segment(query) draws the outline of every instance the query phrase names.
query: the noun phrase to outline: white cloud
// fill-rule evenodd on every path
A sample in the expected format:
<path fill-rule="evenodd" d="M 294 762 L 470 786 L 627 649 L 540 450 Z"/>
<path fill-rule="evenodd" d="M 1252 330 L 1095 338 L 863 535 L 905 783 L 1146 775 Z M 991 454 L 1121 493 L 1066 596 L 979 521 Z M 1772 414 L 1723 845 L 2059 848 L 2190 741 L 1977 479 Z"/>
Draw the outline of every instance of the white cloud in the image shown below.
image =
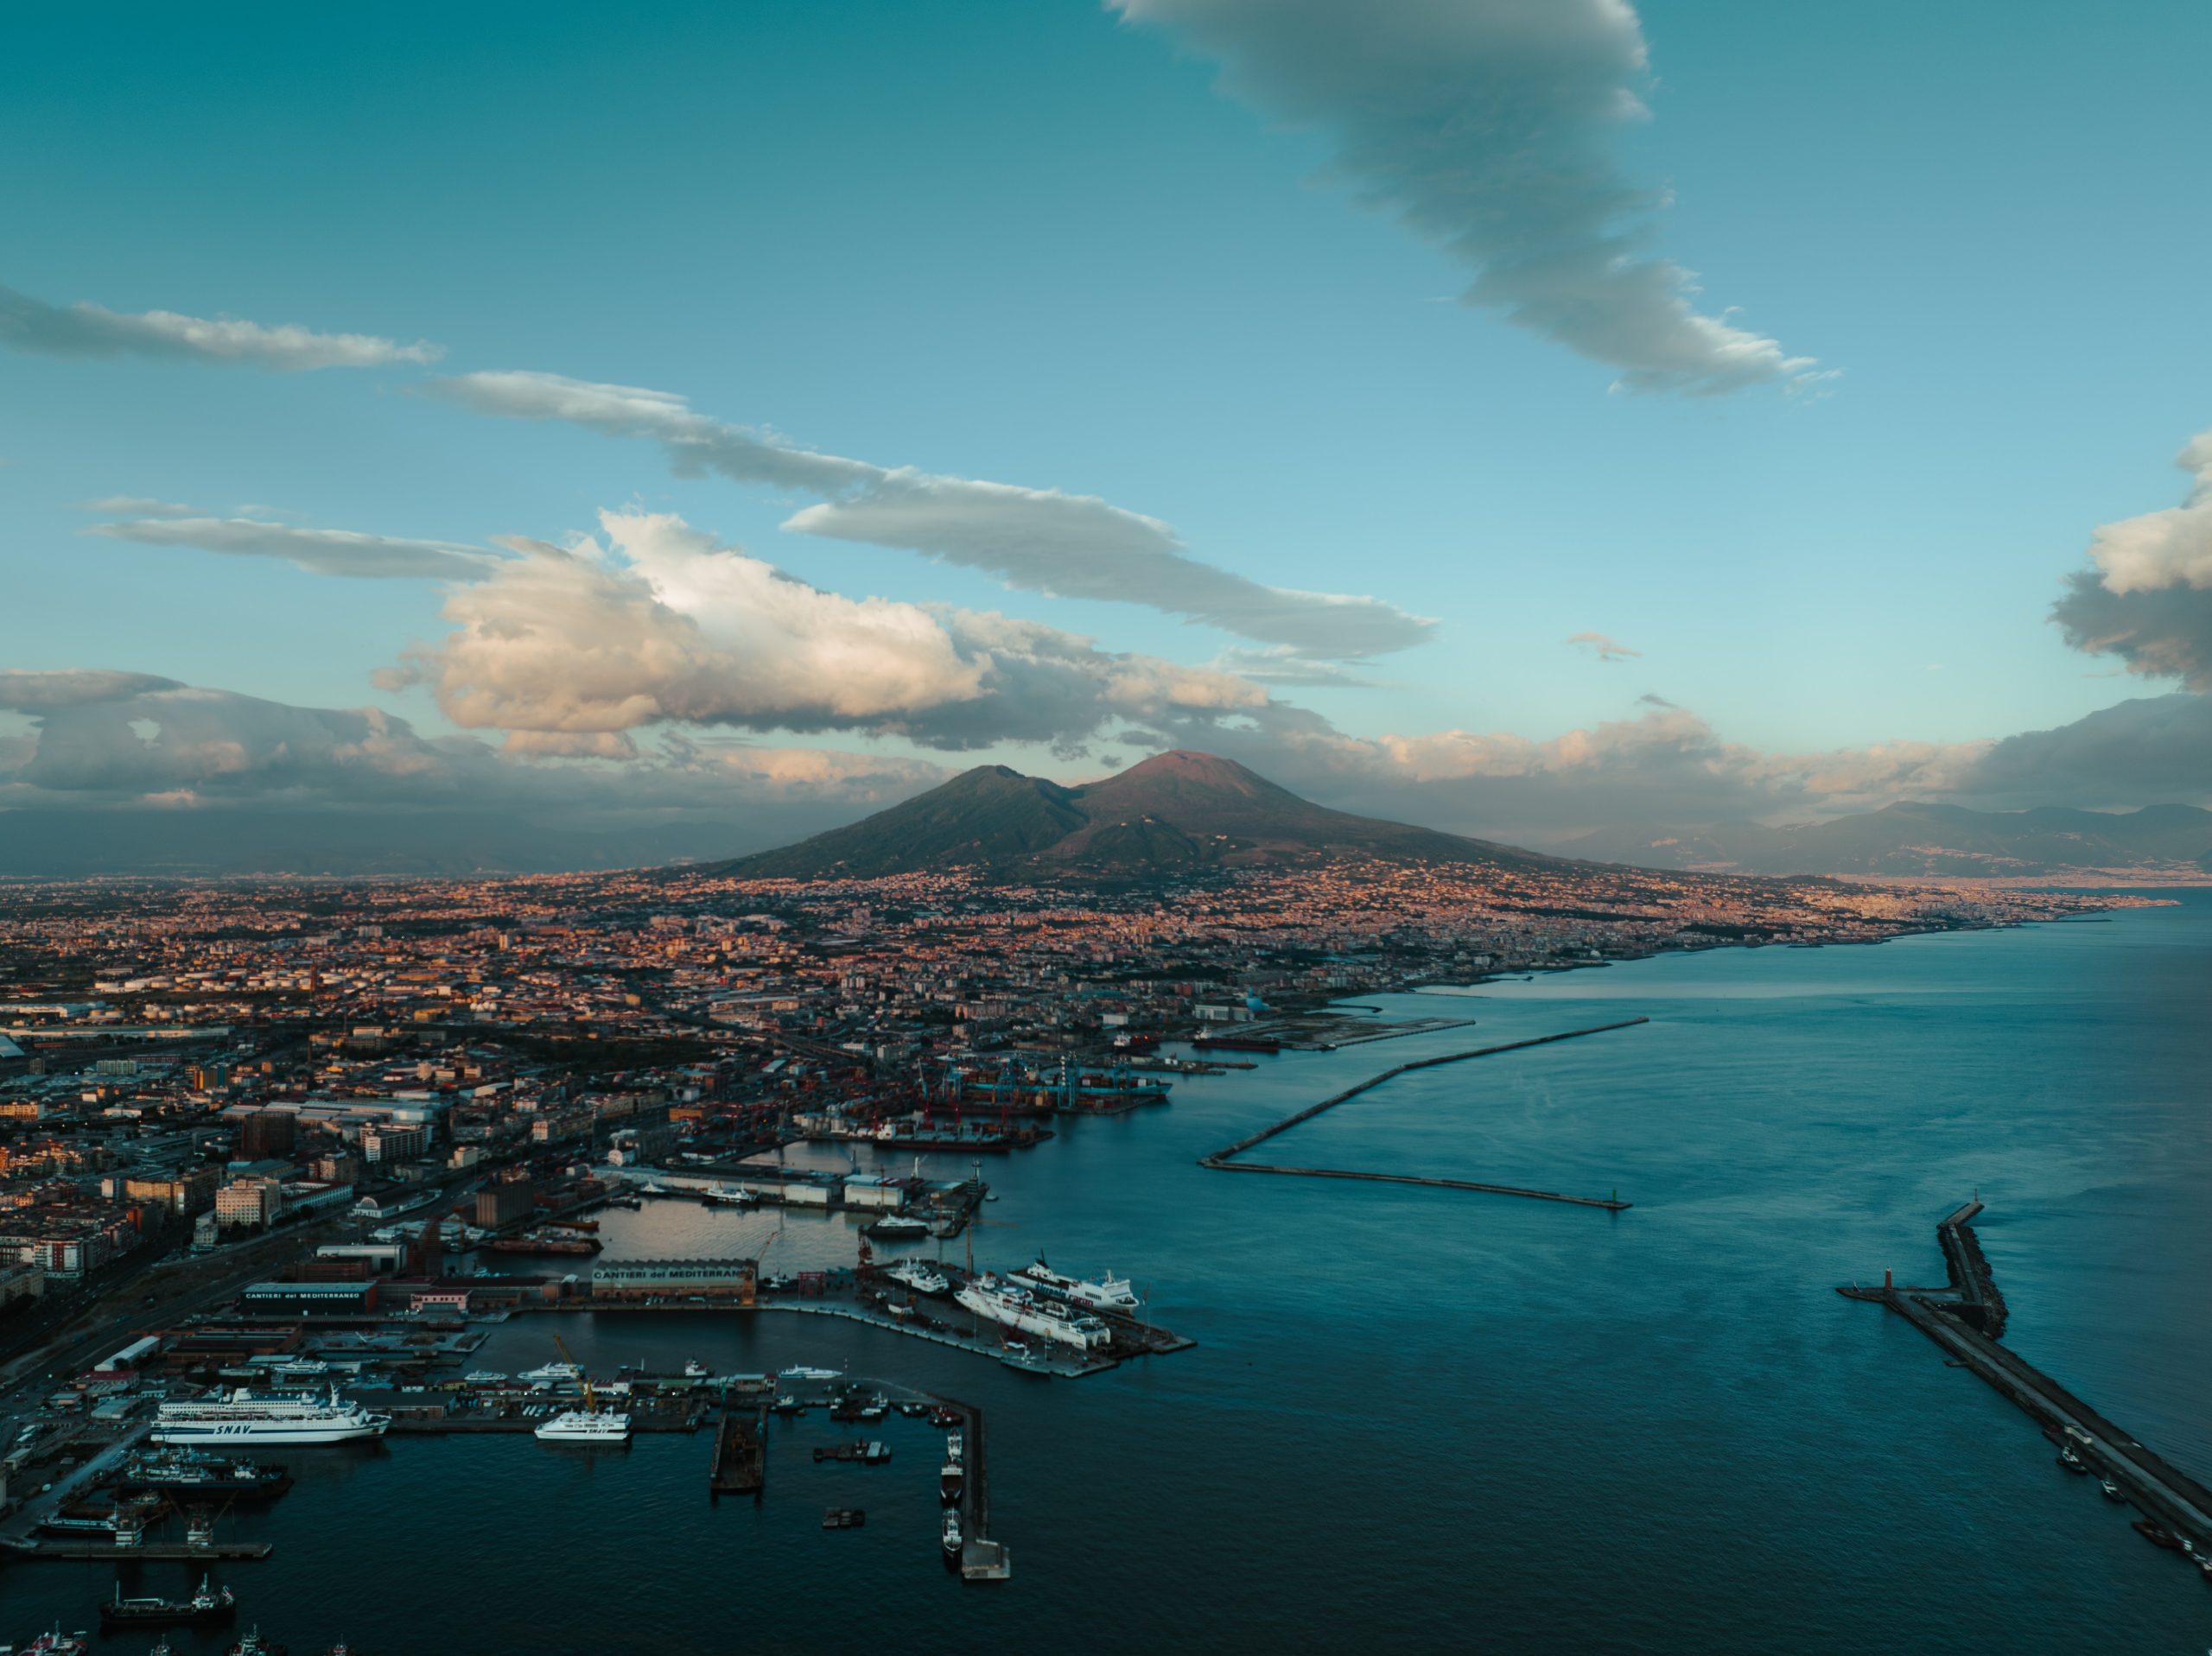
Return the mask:
<path fill-rule="evenodd" d="M 2094 530 L 2089 552 L 2094 568 L 2071 574 L 2052 612 L 2070 645 L 2088 653 L 2116 655 L 2130 671 L 2145 676 L 2178 679 L 2193 689 L 2212 691 L 2212 431 L 2193 438 L 2175 460 L 2193 479 L 2183 505 L 2108 523 Z"/>
<path fill-rule="evenodd" d="M 41 355 L 89 358 L 134 357 L 161 360 L 241 364 L 282 371 L 431 363 L 442 355 L 442 347 L 423 341 L 405 344 L 373 335 L 320 333 L 296 324 L 269 326 L 233 319 L 204 319 L 164 310 L 124 314 L 87 302 L 60 307 L 0 286 L 0 346 Z"/>
<path fill-rule="evenodd" d="M 447 542 L 398 538 L 346 530 L 300 527 L 251 518 L 187 517 L 137 519 L 86 526 L 85 534 L 161 547 L 187 547 L 232 555 L 278 559 L 314 573 L 346 577 L 383 579 L 474 579 L 503 561 L 485 551 Z"/>
<path fill-rule="evenodd" d="M 506 543 L 519 555 L 449 595 L 444 611 L 458 629 L 381 678 L 387 688 L 428 683 L 448 717 L 466 727 L 530 733 L 616 733 L 661 723 L 904 735 L 927 746 L 969 749 L 1002 741 L 1082 742 L 1106 720 L 1214 714 L 1265 704 L 1265 692 L 1227 675 L 1143 657 L 1103 652 L 1072 633 L 1000 615 L 844 596 L 815 588 L 667 515 L 607 511 L 600 518 L 604 542 L 586 537 L 566 548 L 519 539 Z"/>
<path fill-rule="evenodd" d="M 98 513 L 138 517 L 180 517 L 204 515 L 200 508 L 187 504 L 168 501 L 154 498 L 116 495 L 91 499 L 79 504 L 79 510 Z"/>
<path fill-rule="evenodd" d="M 184 688 L 179 682 L 156 676 L 107 669 L 75 669 L 48 670 L 0 669 L 0 709 L 36 714 L 56 708 L 96 702 L 124 701 L 154 692 Z"/>
<path fill-rule="evenodd" d="M 1630 647 L 1600 632 L 1583 631 L 1570 636 L 1565 642 L 1569 645 L 1586 649 L 1600 662 L 1613 663 L 1641 657 L 1643 652 Z"/>
<path fill-rule="evenodd" d="M 1510 320 L 1619 371 L 1623 388 L 1714 393 L 1766 382 L 1802 383 L 1813 377 L 1813 359 L 1788 355 L 1777 342 L 1694 308 L 1699 288 L 1691 272 L 1646 251 L 1651 219 L 1665 203 L 1662 193 L 1630 183 L 1611 157 L 1616 133 L 1648 114 L 1641 95 L 1650 78 L 1641 23 L 1625 0 L 1106 0 L 1130 21 L 1159 25 L 1224 67 L 1223 85 L 1236 97 L 1294 129 L 1321 132 L 1334 146 L 1327 178 L 1475 272 L 1462 302 L 1500 311 Z"/>
<path fill-rule="evenodd" d="M 435 393 L 485 414 L 571 422 L 602 433 L 659 441 L 679 474 L 718 473 L 741 482 L 819 495 L 823 502 L 796 511 L 783 527 L 810 536 L 904 549 L 988 573 L 1014 587 L 1068 597 L 1137 603 L 1319 659 L 1357 659 L 1407 647 L 1427 638 L 1434 624 L 1374 597 L 1313 593 L 1268 586 L 1191 556 L 1172 525 L 1093 497 L 882 466 L 793 447 L 772 435 L 715 422 L 673 394 L 516 371 L 467 374 L 434 384 Z"/>

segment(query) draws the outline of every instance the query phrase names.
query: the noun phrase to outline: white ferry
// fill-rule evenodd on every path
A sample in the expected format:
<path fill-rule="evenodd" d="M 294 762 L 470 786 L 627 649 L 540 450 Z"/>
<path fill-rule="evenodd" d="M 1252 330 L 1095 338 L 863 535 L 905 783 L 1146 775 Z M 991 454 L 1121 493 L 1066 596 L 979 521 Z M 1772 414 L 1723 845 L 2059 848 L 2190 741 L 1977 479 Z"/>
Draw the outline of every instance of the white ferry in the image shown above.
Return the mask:
<path fill-rule="evenodd" d="M 1143 1304 L 1128 1280 L 1114 1277 L 1109 1272 L 1097 1282 L 1076 1278 L 1052 1271 L 1041 1255 L 1033 1264 L 1011 1273 L 1017 1286 L 1075 1304 L 1087 1310 L 1134 1315 Z"/>
<path fill-rule="evenodd" d="M 622 1413 L 572 1409 L 552 1418 L 535 1428 L 534 1436 L 538 1441 L 598 1443 L 603 1444 L 626 1442 L 631 1431 L 630 1416 Z"/>
<path fill-rule="evenodd" d="M 962 1287 L 955 1296 L 957 1303 L 993 1321 L 1083 1350 L 1100 1349 L 1110 1342 L 1111 1332 L 1104 1323 L 1056 1301 L 1038 1301 L 1017 1282 L 1002 1282 L 987 1274 Z"/>
<path fill-rule="evenodd" d="M 925 1262 L 918 1260 L 906 1260 L 890 1267 L 885 1273 L 888 1279 L 901 1284 L 918 1294 L 936 1297 L 949 1293 L 950 1285 L 948 1278 Z"/>
<path fill-rule="evenodd" d="M 161 1405 L 151 1437 L 158 1443 L 189 1443 L 213 1441 L 252 1441 L 273 1443 L 321 1444 L 383 1436 L 391 1417 L 371 1412 L 356 1403 L 341 1401 L 334 1387 L 326 1403 L 310 1395 L 257 1395 L 243 1388 L 225 1394 L 186 1401 L 168 1401 Z"/>

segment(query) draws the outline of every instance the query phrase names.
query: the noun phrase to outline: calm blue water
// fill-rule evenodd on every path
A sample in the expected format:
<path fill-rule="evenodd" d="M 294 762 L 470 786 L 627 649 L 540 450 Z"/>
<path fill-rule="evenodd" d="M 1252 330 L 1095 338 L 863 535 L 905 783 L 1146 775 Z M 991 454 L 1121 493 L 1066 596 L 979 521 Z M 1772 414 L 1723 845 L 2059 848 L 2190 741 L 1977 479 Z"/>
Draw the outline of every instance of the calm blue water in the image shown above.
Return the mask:
<path fill-rule="evenodd" d="M 232 1570 L 251 1615 L 302 1653 L 343 1634 L 372 1656 L 437 1650 L 561 1653 L 980 1648 L 1766 1653 L 2202 1651 L 2212 1643 L 2212 1589 L 2052 1461 L 2035 1428 L 1899 1321 L 1830 1291 L 1852 1278 L 1942 1279 L 1933 1223 L 1977 1190 L 1989 1207 L 1981 1234 L 2013 1311 L 2009 1342 L 2183 1465 L 2212 1475 L 2212 898 L 2190 893 L 2179 906 L 2000 933 L 1910 939 L 1876 949 L 1713 952 L 1391 1004 L 1478 1018 L 1480 1025 L 1180 1085 L 1170 1108 L 1071 1126 L 1039 1151 L 996 1161 L 979 1261 L 1112 1267 L 1151 1287 L 1156 1316 L 1202 1346 L 1078 1383 L 1041 1381 L 915 1341 L 795 1316 L 562 1318 L 580 1356 L 753 1371 L 816 1361 L 971 1399 L 988 1409 L 995 1532 L 1014 1550 L 1013 1583 L 965 1589 L 944 1575 L 934 1546 L 934 1433 L 893 1419 L 888 1468 L 814 1467 L 806 1449 L 837 1434 L 818 1419 L 775 1427 L 765 1502 L 708 1501 L 705 1437 L 645 1437 L 614 1454 L 554 1450 L 520 1438 L 397 1440 L 367 1452 L 302 1452 L 301 1488 L 238 1532 L 276 1540 L 272 1561 Z M 1648 1026 L 1403 1078 L 1274 1142 L 1281 1159 L 1506 1182 L 1633 1200 L 1626 1215 L 1449 1192 L 1203 1172 L 1198 1155 L 1397 1061 L 1635 1014 Z M 751 1252 L 776 1221 L 664 1203 L 609 1224 L 610 1246 L 627 1253 Z M 54 1613 L 82 1626 L 109 1582 L 95 1566 L 8 1567 L 0 1599 L 17 1637 Z M 849 1259 L 846 1221 L 791 1219 L 770 1264 Z M 504 1329 L 479 1361 L 512 1371 L 550 1355 L 543 1318 Z M 828 1504 L 865 1504 L 864 1532 L 821 1532 Z M 154 1589 L 183 1584 L 175 1565 L 143 1572 Z"/>

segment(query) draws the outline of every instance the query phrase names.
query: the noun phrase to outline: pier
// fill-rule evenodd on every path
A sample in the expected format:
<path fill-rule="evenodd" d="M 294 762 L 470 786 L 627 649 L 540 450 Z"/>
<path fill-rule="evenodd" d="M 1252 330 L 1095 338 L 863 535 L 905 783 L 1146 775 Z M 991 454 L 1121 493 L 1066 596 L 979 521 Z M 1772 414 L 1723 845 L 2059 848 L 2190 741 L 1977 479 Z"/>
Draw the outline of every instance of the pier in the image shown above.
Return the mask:
<path fill-rule="evenodd" d="M 1955 1365 L 1970 1371 L 2032 1418 L 2051 1442 L 2073 1454 L 2091 1473 L 2107 1480 L 2144 1515 L 2146 1533 L 2190 1557 L 2212 1579 L 2212 1488 L 2173 1466 L 2103 1415 L 1997 1341 L 2005 1322 L 2005 1306 L 1971 1226 L 1983 1207 L 1977 1199 L 1958 1209 L 1938 1224 L 1938 1241 L 1947 1265 L 1948 1285 L 1942 1289 L 1896 1285 L 1886 1271 L 1881 1287 L 1854 1285 L 1836 1290 L 1848 1298 L 1882 1305 L 1901 1316 L 1935 1342 Z"/>
<path fill-rule="evenodd" d="M 1606 1024 L 1412 1061 L 1383 1070 L 1202 1158 L 1198 1164 L 1209 1170 L 1401 1183 L 1515 1196 L 1621 1212 L 1633 1205 L 1615 1197 L 1581 1196 L 1523 1187 L 1426 1176 L 1244 1162 L 1233 1159 L 1269 1139 L 1404 1074 L 1631 1027 L 1649 1021 L 1639 1016 Z"/>

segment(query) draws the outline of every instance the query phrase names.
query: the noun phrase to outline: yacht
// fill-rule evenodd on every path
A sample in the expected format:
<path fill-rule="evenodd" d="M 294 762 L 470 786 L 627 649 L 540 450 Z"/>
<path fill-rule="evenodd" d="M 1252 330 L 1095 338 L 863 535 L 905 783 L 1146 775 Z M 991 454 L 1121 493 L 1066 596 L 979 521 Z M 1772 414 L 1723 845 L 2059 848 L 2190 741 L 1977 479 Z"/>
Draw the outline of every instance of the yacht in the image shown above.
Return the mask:
<path fill-rule="evenodd" d="M 555 1382 L 577 1380 L 582 1379 L 583 1370 L 581 1365 L 569 1361 L 552 1361 L 531 1370 L 524 1372 L 517 1377 L 529 1382 Z"/>
<path fill-rule="evenodd" d="M 906 1260 L 890 1267 L 885 1273 L 888 1279 L 900 1284 L 918 1294 L 934 1297 L 947 1295 L 951 1290 L 947 1278 L 925 1262 L 918 1260 Z"/>
<path fill-rule="evenodd" d="M 817 1367 L 794 1366 L 779 1372 L 780 1379 L 817 1381 L 827 1381 L 842 1378 L 842 1370 L 830 1370 Z"/>
<path fill-rule="evenodd" d="M 533 1435 L 538 1441 L 610 1444 L 626 1442 L 632 1427 L 627 1414 L 586 1410 L 570 1410 L 551 1418 L 536 1428 Z"/>
<path fill-rule="evenodd" d="M 699 1379 L 710 1378 L 712 1371 L 704 1364 L 695 1359 L 686 1362 L 683 1371 L 684 1377 L 690 1379 Z"/>
<path fill-rule="evenodd" d="M 923 1219 L 902 1214 L 893 1214 L 879 1219 L 867 1228 L 868 1235 L 878 1240 L 906 1240 L 921 1238 L 929 1234 L 929 1226 Z"/>
<path fill-rule="evenodd" d="M 304 1444 L 331 1443 L 383 1436 L 391 1417 L 369 1412 L 357 1403 L 342 1401 L 333 1386 L 327 1402 L 308 1395 L 257 1395 L 243 1388 L 221 1395 L 185 1401 L 167 1401 L 161 1405 L 151 1436 L 156 1443 L 188 1443 L 216 1440 Z"/>
<path fill-rule="evenodd" d="M 467 1373 L 464 1377 L 465 1383 L 474 1385 L 497 1385 L 505 1381 L 511 1377 L 502 1371 L 478 1370 Z"/>

